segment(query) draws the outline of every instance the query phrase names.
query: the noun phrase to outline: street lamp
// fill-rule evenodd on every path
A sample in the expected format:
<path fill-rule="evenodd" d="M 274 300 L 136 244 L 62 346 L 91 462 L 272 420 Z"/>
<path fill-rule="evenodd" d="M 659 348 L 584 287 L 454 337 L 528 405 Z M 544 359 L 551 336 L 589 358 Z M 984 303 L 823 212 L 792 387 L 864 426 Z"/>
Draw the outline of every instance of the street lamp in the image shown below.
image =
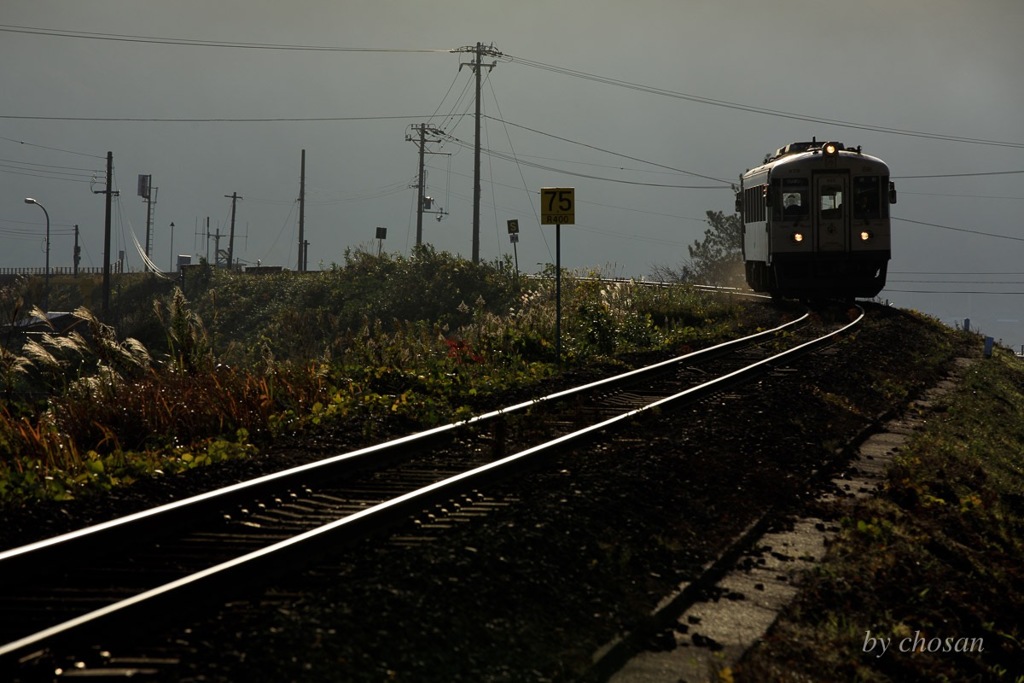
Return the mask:
<path fill-rule="evenodd" d="M 44 206 L 35 199 L 30 197 L 23 200 L 27 204 L 34 204 L 43 210 L 46 220 L 45 278 L 44 304 L 44 308 L 48 309 L 49 284 L 50 268 L 49 262 L 50 256 L 50 221 L 48 213 Z"/>

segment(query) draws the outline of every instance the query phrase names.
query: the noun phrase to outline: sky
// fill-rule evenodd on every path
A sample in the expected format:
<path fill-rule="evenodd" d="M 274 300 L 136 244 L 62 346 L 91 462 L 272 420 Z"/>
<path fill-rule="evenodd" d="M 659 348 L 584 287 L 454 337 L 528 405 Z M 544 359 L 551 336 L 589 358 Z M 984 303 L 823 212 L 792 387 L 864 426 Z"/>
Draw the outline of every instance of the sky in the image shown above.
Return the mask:
<path fill-rule="evenodd" d="M 427 125 L 445 134 L 426 146 L 426 192 L 446 213 L 424 216 L 424 241 L 443 251 L 471 256 L 473 213 L 474 80 L 467 49 L 480 43 L 501 54 L 485 59 L 482 86 L 480 259 L 514 257 L 523 272 L 538 272 L 555 260 L 555 227 L 538 224 L 541 187 L 574 187 L 577 223 L 561 228 L 561 264 L 567 268 L 624 277 L 649 277 L 655 267 L 678 267 L 706 228 L 706 211 L 733 212 L 732 182 L 777 148 L 798 140 L 837 140 L 887 161 L 898 191 L 888 283 L 880 298 L 960 326 L 964 322 L 1019 350 L 1024 344 L 1024 189 L 1024 82 L 1019 77 L 1024 58 L 1024 4 L 1018 0 L 760 0 L 519 0 L 499 3 L 492 0 L 174 0 L 2 0 L 0 21 L 0 268 L 44 266 L 45 215 L 23 198 L 35 197 L 50 216 L 51 267 L 71 267 L 74 225 L 79 225 L 83 267 L 102 267 L 106 154 L 114 153 L 113 256 L 124 249 L 127 269 L 144 268 L 134 242 L 146 242 L 147 205 L 137 194 L 137 175 L 152 175 L 151 259 L 167 270 L 181 253 L 213 258 L 218 230 L 227 249 L 233 193 L 237 193 L 234 254 L 242 263 L 297 267 L 301 154 L 306 150 L 305 230 L 310 270 L 343 263 L 346 248 L 409 254 L 415 243 L 418 152 L 413 126 Z M 513 250 L 506 232 L 508 219 L 519 220 L 520 240 Z M 384 243 L 375 241 L 376 227 L 388 228 Z"/>

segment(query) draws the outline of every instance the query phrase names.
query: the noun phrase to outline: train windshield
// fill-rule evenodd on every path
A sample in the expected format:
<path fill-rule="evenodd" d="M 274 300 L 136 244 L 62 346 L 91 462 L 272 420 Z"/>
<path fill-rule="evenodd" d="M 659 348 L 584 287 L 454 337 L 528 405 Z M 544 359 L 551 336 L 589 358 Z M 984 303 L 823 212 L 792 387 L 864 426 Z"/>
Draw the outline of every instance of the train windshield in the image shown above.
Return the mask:
<path fill-rule="evenodd" d="M 884 217 L 883 212 L 888 208 L 881 200 L 884 195 L 882 191 L 884 179 L 878 176 L 862 176 L 853 178 L 854 210 L 854 218 L 870 220 Z"/>
<path fill-rule="evenodd" d="M 834 185 L 824 184 L 821 187 L 820 202 L 821 218 L 825 219 L 837 219 L 842 217 L 843 203 L 843 189 L 841 185 Z"/>
<path fill-rule="evenodd" d="M 774 181 L 782 199 L 775 205 L 781 208 L 781 216 L 777 209 L 776 218 L 787 220 L 794 220 L 806 217 L 809 213 L 811 203 L 808 199 L 808 180 L 804 178 L 784 178 L 780 188 L 778 181 Z"/>

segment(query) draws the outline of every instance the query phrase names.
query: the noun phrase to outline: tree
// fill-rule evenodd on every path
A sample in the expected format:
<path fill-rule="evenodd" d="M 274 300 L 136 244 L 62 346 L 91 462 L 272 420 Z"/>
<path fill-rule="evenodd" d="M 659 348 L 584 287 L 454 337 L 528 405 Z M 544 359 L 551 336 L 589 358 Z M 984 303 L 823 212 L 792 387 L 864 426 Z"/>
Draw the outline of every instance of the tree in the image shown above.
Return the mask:
<path fill-rule="evenodd" d="M 676 269 L 665 266 L 655 266 L 652 271 L 655 277 L 662 280 L 718 285 L 735 285 L 742 274 L 742 238 L 743 234 L 741 218 L 738 214 L 727 215 L 719 211 L 706 211 L 707 222 L 710 226 L 704 233 L 704 238 L 687 247 L 689 259 Z"/>

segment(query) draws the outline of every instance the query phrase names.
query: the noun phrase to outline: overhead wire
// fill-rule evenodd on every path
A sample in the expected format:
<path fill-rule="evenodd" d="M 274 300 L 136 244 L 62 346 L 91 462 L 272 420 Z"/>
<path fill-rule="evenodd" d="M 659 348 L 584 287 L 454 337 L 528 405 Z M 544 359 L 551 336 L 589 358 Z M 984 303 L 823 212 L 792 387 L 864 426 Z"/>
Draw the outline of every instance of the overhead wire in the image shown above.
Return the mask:
<path fill-rule="evenodd" d="M 1024 170 L 1011 170 L 1009 171 L 975 172 L 967 173 L 958 173 L 944 174 L 922 175 L 896 176 L 892 176 L 892 179 L 930 179 L 943 178 L 962 177 L 985 176 L 1007 175 L 1018 174 L 1024 174 Z"/>
<path fill-rule="evenodd" d="M 599 83 L 620 87 L 636 91 L 718 107 L 776 117 L 881 133 L 944 141 L 1022 149 L 1024 142 L 1018 142 L 947 135 L 914 130 L 872 125 L 778 110 L 694 95 L 677 91 L 597 75 L 505 54 L 508 61 L 526 66 Z"/>
<path fill-rule="evenodd" d="M 526 126 L 507 121 L 501 121 L 506 125 L 522 129 L 537 134 L 618 157 L 679 173 L 704 179 L 724 183 L 726 187 L 731 187 L 731 181 L 717 177 L 677 168 L 617 152 L 567 138 L 548 133 Z"/>
<path fill-rule="evenodd" d="M 731 189 L 730 185 L 709 186 L 705 185 L 685 185 L 625 180 L 605 177 L 573 171 L 527 161 L 504 152 L 491 149 L 480 149 L 489 156 L 498 158 L 513 162 L 519 165 L 556 172 L 565 175 L 582 178 L 638 186 L 679 189 Z M 474 144 L 452 136 L 447 136 L 449 140 L 463 147 L 472 148 Z"/>
<path fill-rule="evenodd" d="M 924 131 L 865 124 L 760 107 L 701 96 L 597 75 L 505 54 L 504 61 L 594 82 L 687 101 L 753 113 L 869 131 L 943 141 L 1024 149 L 1024 143 L 963 136 L 944 135 Z M 220 48 L 328 52 L 452 53 L 449 49 L 350 48 L 334 46 L 261 43 L 184 39 L 73 31 L 26 26 L 0 25 L 0 31 L 70 38 Z M 687 186 L 641 182 L 599 177 L 526 161 L 517 155 L 487 150 L 489 156 L 528 166 L 584 178 L 635 185 L 695 189 L 724 189 L 732 184 L 727 180 L 654 163 L 524 126 L 487 116 L 503 124 L 648 165 L 723 183 L 722 187 Z M 219 118 L 27 116 L 5 115 L 1 119 L 125 122 L 330 122 L 409 119 L 422 119 L 422 116 L 294 117 Z M 948 230 L 1017 241 L 1023 238 L 894 217 L 905 222 Z M 1024 171 L 1012 171 L 895 176 L 902 180 L 1020 174 Z M 73 173 L 63 174 L 71 177 L 56 177 L 61 171 L 52 171 L 53 175 L 34 176 L 34 170 L 0 165 L 0 171 L 53 179 L 80 182 Z M 102 159 L 101 155 L 89 154 L 1 137 L 0 140 L 29 146 Z M 447 121 L 456 121 L 456 111 L 469 89 L 468 82 L 448 113 Z M 429 119 L 435 118 L 458 79 L 456 75 L 441 103 Z M 469 144 L 452 136 L 451 140 L 462 146 Z M 458 121 L 468 114 L 464 110 Z M 1015 198 L 1011 197 L 981 197 L 986 198 Z"/>
<path fill-rule="evenodd" d="M 503 128 L 511 151 L 511 158 L 515 162 L 522 186 L 516 189 L 526 192 L 534 219 L 539 225 L 538 206 L 534 203 L 532 194 L 527 186 L 521 165 L 509 132 L 508 127 L 503 124 Z M 495 102 L 495 107 L 503 122 L 504 116 L 501 111 L 500 104 L 494 91 L 493 85 L 488 78 L 491 89 L 492 96 Z M 541 236 L 550 259 L 554 260 L 545 232 L 542 229 Z M 492 200 L 495 206 L 495 214 L 497 210 L 496 202 L 493 198 L 494 185 L 492 172 L 491 176 Z M 496 231 L 498 230 L 497 223 L 497 216 L 495 216 Z M 493 158 L 488 153 L 488 159 Z M 500 234 L 498 241 L 500 245 Z"/>
<path fill-rule="evenodd" d="M 0 172 L 23 177 L 39 178 L 58 181 L 91 184 L 94 180 L 95 176 L 91 176 L 88 180 L 80 177 L 60 177 L 63 176 L 75 176 L 80 174 L 71 174 L 55 172 L 47 173 L 28 172 L 34 169 L 20 170 L 15 167 L 10 167 L 0 163 Z"/>
<path fill-rule="evenodd" d="M 929 222 L 913 220 L 894 216 L 893 215 L 892 220 L 915 224 L 929 227 L 933 227 L 952 231 L 972 234 L 1008 240 L 1024 242 L 1024 237 L 1020 237 L 987 232 L 963 228 L 958 228 Z"/>
<path fill-rule="evenodd" d="M 75 155 L 101 159 L 106 158 L 103 156 L 90 153 L 86 153 L 60 148 L 31 143 L 21 140 L 0 136 L 0 140 L 24 146 L 60 152 Z"/>
<path fill-rule="evenodd" d="M 867 124 L 762 107 L 702 96 L 650 85 L 608 77 L 516 56 L 505 53 L 501 55 L 502 61 L 598 83 L 696 103 L 776 117 L 881 133 L 944 141 L 1023 149 L 1024 142 L 1019 142 L 932 133 L 924 131 Z M 80 39 L 179 46 L 304 52 L 353 53 L 368 53 L 451 54 L 460 50 L 451 48 L 406 48 L 378 47 L 374 48 L 319 45 L 286 44 L 180 38 L 81 31 L 8 24 L 0 24 L 0 32 Z M 6 117 L 2 118 L 51 118 L 61 121 L 62 117 Z M 83 120 L 75 117 L 66 120 Z"/>
<path fill-rule="evenodd" d="M 28 26 L 0 24 L 0 32 L 106 41 L 197 47 L 230 48 L 239 49 L 308 52 L 421 53 L 451 53 L 451 48 L 424 49 L 396 48 L 360 48 L 332 46 L 263 43 L 175 38 L 57 29 Z"/>

